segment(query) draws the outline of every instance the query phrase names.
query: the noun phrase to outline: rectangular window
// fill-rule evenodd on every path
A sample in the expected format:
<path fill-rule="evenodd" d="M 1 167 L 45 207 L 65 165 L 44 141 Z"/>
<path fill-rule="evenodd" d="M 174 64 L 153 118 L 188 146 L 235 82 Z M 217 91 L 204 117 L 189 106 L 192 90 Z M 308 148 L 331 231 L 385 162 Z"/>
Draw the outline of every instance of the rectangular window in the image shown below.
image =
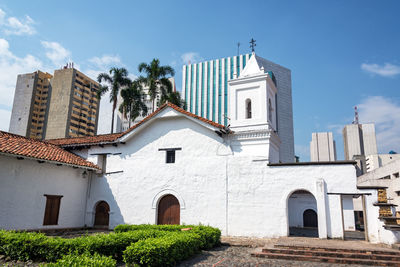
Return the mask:
<path fill-rule="evenodd" d="M 207 109 L 206 113 L 207 119 L 210 119 L 209 113 L 210 97 L 210 62 L 207 62 L 207 103 L 206 101 L 207 105 Z"/>
<path fill-rule="evenodd" d="M 200 96 L 199 91 L 199 68 L 200 64 L 197 64 L 196 67 L 196 95 L 195 110 L 195 114 L 198 115 L 199 115 L 198 109 L 199 97 Z"/>
<path fill-rule="evenodd" d="M 228 101 L 227 97 L 227 93 L 228 89 L 227 90 L 228 70 L 228 58 L 225 58 L 225 65 L 224 70 L 225 68 L 224 77 L 224 115 L 223 122 L 224 120 L 224 125 L 227 126 L 227 109 L 228 105 L 227 101 Z"/>
<path fill-rule="evenodd" d="M 166 151 L 166 163 L 175 163 L 175 150 L 168 150 L 170 151 Z"/>
<path fill-rule="evenodd" d="M 193 82 L 194 72 L 194 65 L 191 65 L 191 76 L 190 93 L 190 112 L 193 113 L 193 89 L 194 85 L 193 87 L 194 81 Z"/>
<path fill-rule="evenodd" d="M 57 225 L 58 223 L 59 212 L 60 208 L 60 204 L 62 196 L 54 195 L 44 195 L 46 198 L 46 203 L 43 226 L 44 225 Z"/>
<path fill-rule="evenodd" d="M 187 65 L 186 68 L 185 83 L 185 101 L 187 105 L 188 102 L 188 95 L 189 79 L 188 75 L 189 77 L 189 65 Z"/>

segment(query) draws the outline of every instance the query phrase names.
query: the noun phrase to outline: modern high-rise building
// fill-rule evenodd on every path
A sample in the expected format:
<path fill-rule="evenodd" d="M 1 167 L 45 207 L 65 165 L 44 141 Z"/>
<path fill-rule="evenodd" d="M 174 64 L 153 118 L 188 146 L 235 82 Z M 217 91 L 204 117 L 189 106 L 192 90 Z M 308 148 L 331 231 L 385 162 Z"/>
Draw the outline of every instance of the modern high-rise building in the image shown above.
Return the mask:
<path fill-rule="evenodd" d="M 53 76 L 48 73 L 42 72 L 38 70 L 36 72 L 18 75 L 17 80 L 11 117 L 9 131 L 12 133 L 18 134 L 23 136 L 38 139 L 43 139 L 45 131 L 47 125 L 46 121 L 48 112 L 51 89 L 50 80 Z"/>
<path fill-rule="evenodd" d="M 99 84 L 74 68 L 70 64 L 62 69 L 54 71 L 54 77 L 50 74 L 39 71 L 32 73 L 18 75 L 11 118 L 9 132 L 32 138 L 41 139 L 47 139 L 95 135 L 97 133 L 98 111 L 98 101 L 96 95 L 99 88 Z"/>
<path fill-rule="evenodd" d="M 375 128 L 374 124 L 371 123 L 367 124 L 354 124 L 346 125 L 343 130 L 343 136 L 345 159 L 348 160 L 352 160 L 354 156 L 366 156 L 370 155 L 377 154 L 377 145 L 376 141 Z"/>
<path fill-rule="evenodd" d="M 88 136 L 96 135 L 97 131 L 98 116 L 99 106 L 97 96 L 97 91 L 100 85 L 95 81 L 85 75 L 76 69 L 71 67 L 66 67 L 59 70 L 55 70 L 51 84 L 52 90 L 45 138 L 49 139 L 69 137 Z"/>
<path fill-rule="evenodd" d="M 346 125 L 343 129 L 343 137 L 345 160 L 357 160 L 357 176 L 361 175 L 367 172 L 366 156 L 377 154 L 377 146 L 375 132 L 375 126 L 371 123 L 367 124 L 363 124 L 353 123 L 355 124 Z"/>
<path fill-rule="evenodd" d="M 228 110 L 229 110 L 228 101 L 228 81 L 239 77 L 246 64 L 250 59 L 253 54 L 244 54 L 242 55 L 224 58 L 185 65 L 183 67 L 182 94 L 187 106 L 187 110 L 197 115 L 227 126 L 229 125 Z M 265 72 L 271 72 L 278 91 L 276 100 L 278 129 L 277 131 L 281 142 L 280 149 L 280 162 L 294 162 L 294 151 L 293 120 L 292 103 L 291 74 L 290 70 L 277 64 L 255 55 L 257 63 Z"/>
<path fill-rule="evenodd" d="M 312 133 L 312 140 L 310 143 L 310 159 L 312 162 L 329 161 L 336 161 L 336 145 L 334 139 L 333 141 L 333 136 L 332 132 L 318 132 L 316 133 Z"/>

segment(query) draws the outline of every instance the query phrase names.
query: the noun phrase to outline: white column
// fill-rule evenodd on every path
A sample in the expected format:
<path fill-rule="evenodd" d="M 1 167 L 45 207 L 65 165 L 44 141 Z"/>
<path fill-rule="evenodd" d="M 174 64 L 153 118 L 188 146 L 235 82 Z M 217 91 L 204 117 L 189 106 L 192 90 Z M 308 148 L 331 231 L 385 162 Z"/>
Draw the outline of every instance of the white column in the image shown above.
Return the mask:
<path fill-rule="evenodd" d="M 209 62 L 210 66 L 210 93 L 209 110 L 209 119 L 212 120 L 213 115 L 213 85 L 214 87 L 213 78 L 213 70 L 214 62 L 212 61 Z"/>
<path fill-rule="evenodd" d="M 193 68 L 193 72 L 192 81 L 193 79 L 192 86 L 193 93 L 192 106 L 192 113 L 195 114 L 196 114 L 196 110 L 197 93 L 196 88 L 197 74 L 196 76 L 197 68 L 197 64 L 194 64 L 192 65 L 194 69 Z"/>
<path fill-rule="evenodd" d="M 223 124 L 224 124 L 224 113 L 225 115 L 224 109 L 224 105 L 225 99 L 224 101 L 225 83 L 225 59 L 221 59 L 220 64 L 222 64 L 221 73 L 221 108 L 221 119 L 220 123 Z"/>
<path fill-rule="evenodd" d="M 317 202 L 318 225 L 318 230 L 319 238 L 327 238 L 327 224 L 326 203 L 326 198 L 325 181 L 322 179 L 317 179 L 316 184 L 316 193 L 315 197 Z"/>
<path fill-rule="evenodd" d="M 192 65 L 188 65 L 187 67 L 189 68 L 188 71 L 188 90 L 187 88 L 188 95 L 187 100 L 188 98 L 187 105 L 187 110 L 190 111 L 190 108 L 192 105 L 191 93 L 192 81 L 191 71 Z"/>
<path fill-rule="evenodd" d="M 202 117 L 203 117 L 202 114 L 203 107 L 201 101 L 202 103 L 202 98 L 204 103 L 204 96 L 202 88 L 202 75 L 203 77 L 202 68 L 202 64 L 204 63 L 198 63 L 199 73 L 199 78 L 198 76 L 199 81 L 198 94 L 198 115 Z"/>

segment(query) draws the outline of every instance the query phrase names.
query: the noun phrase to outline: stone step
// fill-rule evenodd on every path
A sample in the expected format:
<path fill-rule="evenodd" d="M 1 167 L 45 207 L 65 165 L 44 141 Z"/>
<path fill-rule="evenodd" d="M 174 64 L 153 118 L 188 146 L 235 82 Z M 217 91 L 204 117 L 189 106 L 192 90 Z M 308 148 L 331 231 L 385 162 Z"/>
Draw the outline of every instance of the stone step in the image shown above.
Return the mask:
<path fill-rule="evenodd" d="M 400 251 L 388 250 L 365 249 L 348 249 L 344 248 L 322 247 L 306 246 L 298 245 L 293 245 L 277 244 L 273 247 L 277 248 L 284 249 L 303 250 L 310 251 L 322 251 L 341 252 L 358 253 L 369 254 L 373 254 L 378 255 L 376 254 L 389 255 L 395 255 L 400 256 Z"/>
<path fill-rule="evenodd" d="M 362 253 L 355 250 L 350 252 L 335 251 L 315 250 L 292 249 L 276 248 L 264 248 L 261 252 L 268 253 L 282 254 L 295 255 L 302 255 L 315 256 L 328 257 L 345 258 L 362 259 L 377 260 L 396 261 L 400 263 L 400 255 L 395 255 L 368 253 Z"/>
<path fill-rule="evenodd" d="M 379 260 L 361 259 L 349 258 L 327 257 L 322 256 L 304 255 L 283 254 L 279 253 L 257 252 L 250 255 L 257 257 L 263 257 L 273 259 L 280 259 L 300 261 L 321 262 L 327 263 L 344 264 L 372 265 L 377 266 L 400 266 L 400 261 Z"/>

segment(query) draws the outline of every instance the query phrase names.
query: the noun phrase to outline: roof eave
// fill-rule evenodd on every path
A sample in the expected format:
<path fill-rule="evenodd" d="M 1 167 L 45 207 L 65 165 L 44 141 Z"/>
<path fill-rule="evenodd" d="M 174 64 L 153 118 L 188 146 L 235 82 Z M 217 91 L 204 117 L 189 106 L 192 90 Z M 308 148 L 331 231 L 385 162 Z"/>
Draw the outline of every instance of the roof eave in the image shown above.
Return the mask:
<path fill-rule="evenodd" d="M 59 164 L 71 167 L 79 168 L 84 169 L 96 171 L 101 169 L 98 166 L 97 168 L 93 167 L 79 165 L 62 162 L 57 161 L 53 161 L 39 158 L 30 157 L 18 154 L 0 152 L 0 155 L 8 156 L 17 158 L 21 157 L 20 158 L 32 160 L 41 161 L 57 165 Z"/>

